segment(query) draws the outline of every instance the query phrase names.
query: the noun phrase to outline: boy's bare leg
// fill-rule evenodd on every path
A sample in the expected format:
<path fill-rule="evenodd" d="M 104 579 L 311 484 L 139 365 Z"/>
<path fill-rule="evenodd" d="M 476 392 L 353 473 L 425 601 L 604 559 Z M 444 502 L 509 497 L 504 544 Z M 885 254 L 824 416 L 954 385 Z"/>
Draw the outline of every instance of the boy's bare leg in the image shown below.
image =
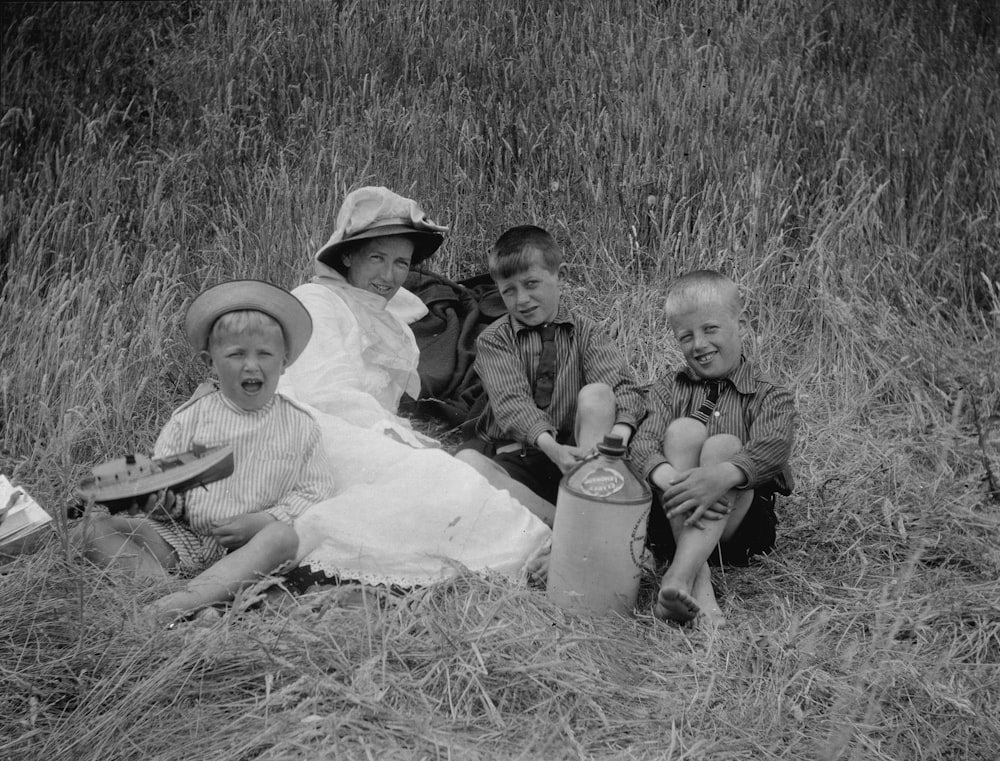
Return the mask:
<path fill-rule="evenodd" d="M 609 385 L 601 383 L 593 383 L 583 387 L 578 394 L 574 434 L 577 447 L 589 452 L 594 449 L 611 430 L 615 420 L 616 408 L 615 394 Z"/>
<path fill-rule="evenodd" d="M 671 529 L 674 535 L 677 549 L 662 579 L 654 612 L 657 617 L 683 623 L 694 618 L 700 611 L 700 606 L 694 594 L 694 584 L 700 570 L 679 563 L 681 546 L 680 537 L 683 526 L 684 516 L 670 520 Z M 700 461 L 702 447 L 707 439 L 707 432 L 704 426 L 691 418 L 680 418 L 671 423 L 666 432 L 664 443 L 664 454 L 674 471 L 683 471 L 697 466 Z"/>
<path fill-rule="evenodd" d="M 89 515 L 74 527 L 71 534 L 71 542 L 90 561 L 103 567 L 114 566 L 133 573 L 137 578 L 167 579 L 167 570 L 175 566 L 178 560 L 175 550 L 156 531 L 148 519 L 121 515 Z"/>
<path fill-rule="evenodd" d="M 725 624 L 725 618 L 715 596 L 710 569 L 706 561 L 698 573 L 693 586 L 692 593 L 699 607 L 698 615 L 703 616 L 706 621 L 716 626 L 721 626 Z"/>
<path fill-rule="evenodd" d="M 508 473 L 491 459 L 474 450 L 466 449 L 455 453 L 455 458 L 469 465 L 482 475 L 493 487 L 499 490 L 505 490 L 522 505 L 551 528 L 554 522 L 555 506 L 538 495 L 526 486 L 510 477 Z"/>
<path fill-rule="evenodd" d="M 298 538 L 293 528 L 286 523 L 274 522 L 257 533 L 245 544 L 222 558 L 189 582 L 184 590 L 165 596 L 148 607 L 149 613 L 157 623 L 166 623 L 212 604 L 229 600 L 243 587 L 274 571 L 295 557 L 298 547 Z"/>
<path fill-rule="evenodd" d="M 705 521 L 702 528 L 684 525 L 685 516 L 679 516 L 670 520 L 677 546 L 674 557 L 662 579 L 655 612 L 657 616 L 680 622 L 687 622 L 703 611 L 702 602 L 710 608 L 718 608 L 711 585 L 711 575 L 706 560 L 720 540 L 725 520 Z"/>
<path fill-rule="evenodd" d="M 690 593 L 698 607 L 696 615 L 704 616 L 707 622 L 715 626 L 723 626 L 726 622 L 725 618 L 716 598 L 713 587 L 710 567 L 706 560 L 697 573 Z M 753 496 L 753 491 L 740 493 L 736 500 L 736 505 L 729 518 L 713 522 L 725 525 L 720 535 L 720 540 L 726 540 L 733 534 L 745 515 Z M 682 530 L 704 531 L 705 529 L 681 526 Z M 672 526 L 677 537 L 677 528 L 672 521 Z M 671 568 L 677 563 L 676 555 Z M 714 551 L 714 544 L 708 552 Z M 664 582 L 668 579 L 665 573 Z M 661 594 L 664 589 L 661 584 Z"/>
<path fill-rule="evenodd" d="M 707 559 L 722 539 L 731 537 L 744 518 L 753 496 L 753 491 L 731 490 L 728 494 L 733 510 L 727 517 L 716 520 L 702 520 L 702 528 L 685 525 L 686 516 L 677 516 L 670 521 L 677 547 L 674 558 L 667 570 L 662 581 L 655 612 L 657 616 L 681 622 L 689 621 L 701 612 L 713 623 L 721 624 L 724 620 L 714 594 Z M 702 444 L 696 462 L 690 463 L 698 431 L 693 426 L 703 427 L 695 420 L 684 419 L 674 423 L 683 423 L 672 437 L 673 425 L 668 430 L 665 452 L 670 462 L 684 462 L 680 470 L 727 461 L 743 447 L 738 439 L 729 435 L 716 435 Z"/>
<path fill-rule="evenodd" d="M 529 579 L 541 583 L 546 583 L 551 556 L 551 544 L 548 544 L 537 554 L 526 563 L 525 569 Z"/>

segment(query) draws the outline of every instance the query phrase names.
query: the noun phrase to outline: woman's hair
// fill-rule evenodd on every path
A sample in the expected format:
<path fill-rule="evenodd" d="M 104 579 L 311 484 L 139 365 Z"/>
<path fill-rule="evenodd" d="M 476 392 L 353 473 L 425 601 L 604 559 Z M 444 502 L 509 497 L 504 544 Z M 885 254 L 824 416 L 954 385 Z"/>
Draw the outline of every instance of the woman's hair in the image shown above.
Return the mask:
<path fill-rule="evenodd" d="M 208 339 L 208 346 L 210 350 L 214 342 L 220 339 L 223 334 L 232 333 L 240 333 L 258 331 L 268 328 L 278 328 L 282 333 L 283 342 L 287 350 L 288 341 L 281 323 L 270 315 L 264 312 L 256 310 L 238 310 L 222 314 L 213 324 Z"/>
<path fill-rule="evenodd" d="M 552 273 L 556 272 L 563 261 L 562 253 L 551 234 L 539 227 L 531 225 L 511 227 L 496 242 L 488 255 L 488 268 L 492 278 L 508 278 L 513 277 L 527 270 L 536 262 Z"/>
<path fill-rule="evenodd" d="M 667 290 L 665 305 L 665 310 L 668 318 L 694 305 L 699 305 L 708 302 L 716 302 L 728 306 L 733 317 L 738 317 L 744 308 L 744 302 L 737 286 L 730 278 L 716 271 L 710 270 L 698 270 L 683 275 L 670 284 Z"/>

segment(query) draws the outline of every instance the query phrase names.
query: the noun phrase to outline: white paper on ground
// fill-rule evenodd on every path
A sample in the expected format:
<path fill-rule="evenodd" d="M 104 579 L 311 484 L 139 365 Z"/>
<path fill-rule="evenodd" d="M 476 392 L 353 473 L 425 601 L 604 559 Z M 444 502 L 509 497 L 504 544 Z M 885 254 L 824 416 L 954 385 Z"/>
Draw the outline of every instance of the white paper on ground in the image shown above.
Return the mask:
<path fill-rule="evenodd" d="M 51 516 L 22 488 L 13 485 L 6 476 L 0 474 L 0 551 L 3 547 L 33 534 L 49 524 L 52 520 Z"/>

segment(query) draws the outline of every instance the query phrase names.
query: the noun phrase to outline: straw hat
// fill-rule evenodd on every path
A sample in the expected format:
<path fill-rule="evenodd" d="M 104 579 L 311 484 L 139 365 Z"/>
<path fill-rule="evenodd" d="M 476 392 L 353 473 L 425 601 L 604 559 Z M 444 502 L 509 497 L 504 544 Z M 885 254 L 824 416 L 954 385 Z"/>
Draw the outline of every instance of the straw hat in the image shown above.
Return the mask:
<path fill-rule="evenodd" d="M 312 329 L 312 319 L 305 307 L 295 296 L 280 287 L 258 280 L 238 280 L 223 283 L 207 289 L 198 296 L 188 309 L 185 322 L 185 332 L 188 340 L 194 348 L 200 351 L 208 349 L 208 339 L 213 325 L 220 316 L 229 312 L 248 310 L 260 311 L 274 318 L 282 326 L 288 357 L 287 364 L 292 364 L 302 352 L 311 337 Z"/>
<path fill-rule="evenodd" d="M 341 254 L 351 249 L 354 242 L 371 238 L 395 235 L 406 235 L 414 242 L 414 250 L 411 266 L 418 264 L 433 254 L 443 242 L 443 233 L 449 229 L 430 220 L 417 202 L 399 195 L 384 187 L 369 186 L 353 191 L 347 195 L 338 214 L 336 229 L 328 241 L 315 255 L 316 260 L 346 274 Z"/>

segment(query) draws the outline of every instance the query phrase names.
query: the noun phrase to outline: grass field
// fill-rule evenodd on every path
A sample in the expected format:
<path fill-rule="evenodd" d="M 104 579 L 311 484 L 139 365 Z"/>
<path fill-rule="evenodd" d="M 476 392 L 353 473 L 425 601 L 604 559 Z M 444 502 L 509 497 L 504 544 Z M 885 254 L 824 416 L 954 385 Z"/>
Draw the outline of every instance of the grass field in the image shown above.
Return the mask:
<path fill-rule="evenodd" d="M 1000 13 L 992 0 L 582 2 L 192 1 L 3 4 L 0 123 L 0 468 L 58 516 L 57 537 L 40 551 L 0 566 L 0 758 L 54 761 L 96 759 L 909 759 L 994 760 L 1000 747 L 1000 96 Z M 361 607 L 340 605 L 337 591 L 263 614 L 242 598 L 217 626 L 153 631 L 135 613 L 164 589 L 86 566 L 67 551 L 62 508 L 91 464 L 133 449 L 148 450 L 168 414 L 202 380 L 179 331 L 185 307 L 203 286 L 232 277 L 258 277 L 291 287 L 302 281 L 347 189 L 380 183 L 415 197 L 453 229 L 433 266 L 453 278 L 480 272 L 488 245 L 509 225 L 531 221 L 553 230 L 572 262 L 569 296 L 614 331 L 646 383 L 678 361 L 660 309 L 664 283 L 692 267 L 722 268 L 747 289 L 754 330 L 750 350 L 794 391 L 802 420 L 794 458 L 798 491 L 780 505 L 779 552 L 718 579 L 729 627 L 713 632 L 679 629 L 651 619 L 583 620 L 569 617 L 535 591 L 473 576 L 399 597 L 370 593 Z"/>

